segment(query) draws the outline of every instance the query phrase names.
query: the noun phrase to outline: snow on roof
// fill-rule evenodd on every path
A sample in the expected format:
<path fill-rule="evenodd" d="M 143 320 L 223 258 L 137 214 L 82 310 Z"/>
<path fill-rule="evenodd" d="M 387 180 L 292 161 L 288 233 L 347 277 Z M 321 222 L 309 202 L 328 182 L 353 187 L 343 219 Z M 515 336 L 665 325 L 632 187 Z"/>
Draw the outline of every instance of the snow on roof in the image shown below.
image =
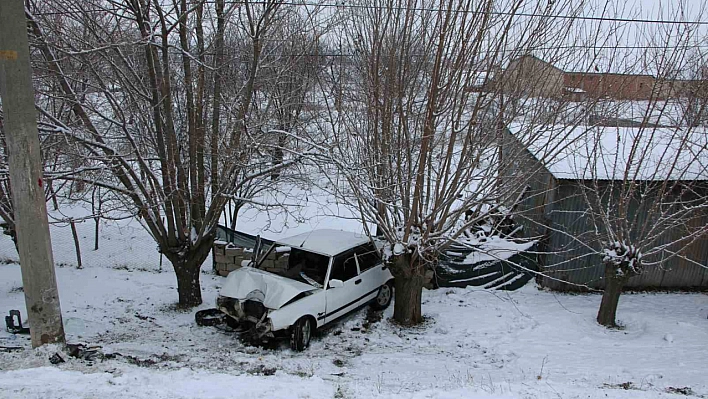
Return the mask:
<path fill-rule="evenodd" d="M 535 158 L 542 162 L 553 176 L 559 179 L 623 180 L 626 172 L 628 180 L 708 180 L 708 128 L 652 128 L 585 126 L 535 126 L 531 135 L 529 128 L 519 124 L 511 124 L 509 129 L 528 149 Z"/>
<path fill-rule="evenodd" d="M 297 235 L 276 241 L 279 244 L 304 249 L 329 256 L 333 256 L 362 244 L 369 242 L 369 238 L 365 235 L 345 231 L 329 229 L 318 229 L 310 232 Z"/>

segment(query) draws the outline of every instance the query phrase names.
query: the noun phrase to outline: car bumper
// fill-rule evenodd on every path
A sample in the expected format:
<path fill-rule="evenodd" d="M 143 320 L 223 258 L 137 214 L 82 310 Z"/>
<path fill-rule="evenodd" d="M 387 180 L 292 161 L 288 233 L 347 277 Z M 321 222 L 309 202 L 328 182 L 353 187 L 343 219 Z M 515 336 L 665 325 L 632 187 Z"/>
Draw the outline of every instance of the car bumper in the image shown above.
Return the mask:
<path fill-rule="evenodd" d="M 252 336 L 252 338 L 259 339 L 273 337 L 273 327 L 271 319 L 268 316 L 269 311 L 267 310 L 263 313 L 261 317 L 257 317 L 249 312 L 246 312 L 242 303 L 238 300 L 234 298 L 219 296 L 217 299 L 217 309 L 232 318 L 244 327 L 243 333 Z"/>

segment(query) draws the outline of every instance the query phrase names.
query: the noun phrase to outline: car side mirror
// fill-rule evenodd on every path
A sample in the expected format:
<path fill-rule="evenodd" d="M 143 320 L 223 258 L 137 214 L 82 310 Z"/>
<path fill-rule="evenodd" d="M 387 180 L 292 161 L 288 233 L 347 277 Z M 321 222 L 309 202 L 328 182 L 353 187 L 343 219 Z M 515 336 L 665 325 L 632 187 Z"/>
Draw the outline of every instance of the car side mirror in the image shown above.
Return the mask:
<path fill-rule="evenodd" d="M 333 279 L 329 281 L 329 288 L 340 288 L 344 286 L 343 281 L 337 279 Z"/>

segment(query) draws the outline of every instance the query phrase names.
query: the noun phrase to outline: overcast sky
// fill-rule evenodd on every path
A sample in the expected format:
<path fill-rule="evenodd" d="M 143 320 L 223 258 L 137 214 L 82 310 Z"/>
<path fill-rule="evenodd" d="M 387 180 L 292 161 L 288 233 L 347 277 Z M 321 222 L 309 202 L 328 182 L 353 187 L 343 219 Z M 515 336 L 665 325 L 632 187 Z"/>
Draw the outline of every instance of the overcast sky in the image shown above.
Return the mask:
<path fill-rule="evenodd" d="M 554 49 L 534 51 L 535 55 L 550 61 L 562 69 L 595 72 L 623 72 L 657 74 L 665 65 L 659 65 L 662 60 L 678 65 L 677 70 L 686 70 L 683 77 L 690 78 L 686 59 L 700 57 L 708 52 L 708 6 L 704 0 L 588 0 L 578 15 L 588 17 L 600 17 L 608 20 L 579 20 L 574 22 L 572 28 L 562 32 L 566 45 L 578 47 L 563 53 Z M 548 4 L 548 0 L 528 3 L 530 7 Z M 680 21 L 686 24 L 676 24 L 642 21 Z M 569 8 L 565 14 L 574 14 Z M 706 24 L 692 24 L 697 21 L 701 21 Z M 619 19 L 623 21 L 614 21 L 610 19 Z"/>

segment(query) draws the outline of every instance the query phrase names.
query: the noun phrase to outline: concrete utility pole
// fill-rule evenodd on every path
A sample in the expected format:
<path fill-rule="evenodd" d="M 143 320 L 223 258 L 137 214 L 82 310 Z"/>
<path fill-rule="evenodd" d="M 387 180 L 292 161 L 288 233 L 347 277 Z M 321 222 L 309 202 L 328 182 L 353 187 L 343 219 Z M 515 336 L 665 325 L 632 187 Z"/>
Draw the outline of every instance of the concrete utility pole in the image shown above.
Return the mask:
<path fill-rule="evenodd" d="M 65 343 L 65 337 L 57 288 L 48 223 L 42 173 L 33 86 L 32 82 L 26 19 L 23 0 L 0 0 L 0 92 L 5 120 L 5 130 L 19 252 L 26 306 L 30 324 L 32 346 L 37 347 L 47 343 Z"/>

